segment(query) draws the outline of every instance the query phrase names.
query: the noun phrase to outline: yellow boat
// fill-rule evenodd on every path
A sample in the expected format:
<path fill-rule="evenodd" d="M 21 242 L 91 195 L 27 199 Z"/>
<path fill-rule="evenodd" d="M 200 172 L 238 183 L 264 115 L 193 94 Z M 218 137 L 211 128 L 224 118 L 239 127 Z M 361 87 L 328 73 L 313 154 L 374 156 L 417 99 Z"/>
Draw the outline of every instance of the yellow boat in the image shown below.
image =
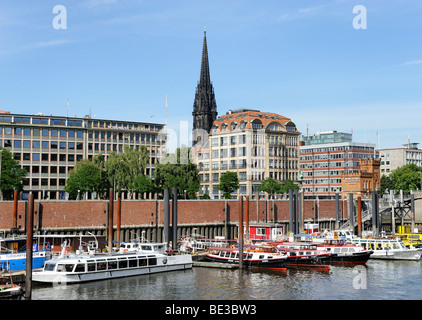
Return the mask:
<path fill-rule="evenodd" d="M 411 246 L 415 247 L 422 246 L 422 234 L 416 233 L 397 233 L 394 235 L 398 237 L 402 240 L 406 247 L 410 247 Z"/>

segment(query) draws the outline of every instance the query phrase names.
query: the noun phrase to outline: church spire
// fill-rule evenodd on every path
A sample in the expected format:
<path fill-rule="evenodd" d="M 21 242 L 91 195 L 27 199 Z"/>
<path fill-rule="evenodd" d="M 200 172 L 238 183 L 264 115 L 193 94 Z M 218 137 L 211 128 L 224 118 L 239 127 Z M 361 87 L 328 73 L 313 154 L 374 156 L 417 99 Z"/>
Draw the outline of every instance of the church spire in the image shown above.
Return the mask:
<path fill-rule="evenodd" d="M 206 31 L 206 27 L 204 27 L 204 33 L 203 46 L 202 55 L 201 68 L 200 81 L 200 85 L 204 86 L 206 87 L 210 85 L 210 76 L 209 67 L 208 52 L 207 48 Z"/>
<path fill-rule="evenodd" d="M 208 133 L 211 131 L 212 125 L 217 116 L 217 107 L 213 87 L 210 78 L 209 64 L 207 44 L 206 34 L 206 30 L 204 27 L 204 34 L 202 54 L 200 78 L 196 90 L 192 113 L 193 117 L 193 129 L 200 129 L 204 130 Z M 195 132 L 194 134 L 193 140 L 195 144 L 197 140 L 195 138 Z"/>

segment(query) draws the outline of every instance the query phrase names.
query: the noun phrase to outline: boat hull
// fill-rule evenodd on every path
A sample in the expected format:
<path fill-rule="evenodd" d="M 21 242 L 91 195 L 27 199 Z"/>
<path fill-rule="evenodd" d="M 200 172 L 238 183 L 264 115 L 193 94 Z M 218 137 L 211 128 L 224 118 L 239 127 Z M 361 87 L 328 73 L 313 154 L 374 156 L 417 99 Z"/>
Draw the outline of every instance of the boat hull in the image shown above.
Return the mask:
<path fill-rule="evenodd" d="M 17 271 L 26 270 L 26 253 L 8 253 L 6 254 L 0 254 L 0 269 L 6 270 Z M 46 260 L 50 259 L 50 252 L 44 251 L 33 252 L 32 267 L 34 269 L 42 268 L 44 265 Z"/>
<path fill-rule="evenodd" d="M 258 260 L 246 259 L 243 261 L 243 265 L 248 267 L 263 268 L 270 268 L 274 269 L 279 268 L 286 268 L 288 264 L 288 258 L 283 257 L 283 258 L 266 259 Z M 223 258 L 218 256 L 210 255 L 206 255 L 205 258 L 207 261 L 221 263 L 235 264 L 239 264 L 239 259 L 235 259 Z"/>
<path fill-rule="evenodd" d="M 364 264 L 368 261 L 371 256 L 373 252 L 371 251 L 367 251 L 365 252 L 360 252 L 349 254 L 332 254 L 331 261 L 334 264 L 350 263 L 351 264 Z"/>
<path fill-rule="evenodd" d="M 373 259 L 394 260 L 401 260 L 418 261 L 421 259 L 422 253 L 422 249 L 420 248 L 413 248 L 415 249 L 397 250 L 377 250 L 372 254 L 370 258 Z"/>
<path fill-rule="evenodd" d="M 328 255 L 305 256 L 299 256 L 295 257 L 290 256 L 288 259 L 288 267 L 298 267 L 305 266 L 303 267 L 322 266 L 329 266 L 331 259 L 330 255 L 326 254 Z"/>
<path fill-rule="evenodd" d="M 173 271 L 180 270 L 191 269 L 193 265 L 191 255 L 182 255 L 178 256 L 170 256 L 166 258 L 159 258 L 160 263 L 153 266 L 146 266 L 134 268 L 117 269 L 109 270 L 104 270 L 92 272 L 59 272 L 41 271 L 33 272 L 32 277 L 32 281 L 39 283 L 61 284 L 74 283 L 79 283 L 93 281 L 104 280 L 116 278 L 127 277 Z"/>

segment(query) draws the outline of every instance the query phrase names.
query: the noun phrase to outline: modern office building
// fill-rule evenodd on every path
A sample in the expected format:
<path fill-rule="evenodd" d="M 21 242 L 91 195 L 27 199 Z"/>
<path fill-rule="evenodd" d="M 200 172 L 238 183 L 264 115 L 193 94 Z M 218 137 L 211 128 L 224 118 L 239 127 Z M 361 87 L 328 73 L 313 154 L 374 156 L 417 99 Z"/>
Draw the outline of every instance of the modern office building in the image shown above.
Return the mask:
<path fill-rule="evenodd" d="M 353 142 L 351 133 L 345 133 L 334 131 L 325 131 L 310 135 L 303 135 L 300 148 L 300 171 L 303 176 L 302 187 L 305 199 L 334 199 L 336 192 L 342 193 L 342 173 L 357 173 L 360 169 L 360 160 L 368 158 L 377 158 L 374 144 Z"/>
<path fill-rule="evenodd" d="M 222 199 L 222 192 L 217 189 L 221 176 L 228 171 L 236 172 L 240 181 L 240 187 L 237 193 L 231 196 L 244 195 L 255 196 L 261 183 L 265 178 L 270 177 L 282 182 L 287 179 L 297 181 L 299 177 L 299 133 L 294 123 L 288 118 L 274 113 L 262 112 L 255 110 L 241 109 L 234 111 L 229 111 L 226 115 L 218 117 L 214 122 L 206 144 L 201 148 L 195 150 L 195 161 L 198 165 L 201 184 L 199 195 L 207 194 L 216 199 Z"/>
<path fill-rule="evenodd" d="M 33 193 L 35 199 L 65 199 L 64 187 L 70 170 L 74 167 L 76 162 L 85 159 L 89 159 L 100 153 L 106 158 L 112 153 L 122 153 L 126 144 L 133 149 L 137 149 L 142 145 L 146 146 L 149 153 L 149 161 L 145 174 L 149 176 L 153 174 L 155 164 L 161 156 L 165 155 L 166 147 L 166 137 L 163 124 L 147 123 L 141 122 L 94 119 L 88 116 L 83 118 L 58 116 L 39 114 L 34 115 L 20 114 L 12 114 L 7 111 L 0 111 L 0 146 L 7 149 L 13 153 L 15 158 L 29 174 L 22 196 L 25 200 L 29 192 Z"/>
<path fill-rule="evenodd" d="M 410 164 L 414 164 L 417 166 L 422 167 L 422 149 L 418 148 L 419 143 L 410 143 L 406 144 L 403 144 L 401 148 L 382 149 L 378 150 L 380 155 L 381 163 L 381 175 L 389 176 L 392 171 L 402 166 Z"/>

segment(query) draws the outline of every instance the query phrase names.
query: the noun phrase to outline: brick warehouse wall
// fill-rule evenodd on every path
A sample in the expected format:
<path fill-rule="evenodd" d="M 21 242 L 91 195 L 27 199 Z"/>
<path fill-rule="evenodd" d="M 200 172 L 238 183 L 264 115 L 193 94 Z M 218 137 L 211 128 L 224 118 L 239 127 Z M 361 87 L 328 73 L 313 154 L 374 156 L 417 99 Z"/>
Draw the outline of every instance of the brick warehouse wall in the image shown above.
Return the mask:
<path fill-rule="evenodd" d="M 106 213 L 109 201 L 49 201 L 35 201 L 34 208 L 36 212 L 41 211 L 40 215 L 34 217 L 34 225 L 38 222 L 40 228 L 77 228 L 104 227 L 106 222 Z M 224 212 L 225 200 L 178 200 L 178 225 L 216 224 L 224 223 L 225 216 Z M 155 214 L 156 210 L 156 201 L 152 200 L 135 201 L 131 200 L 123 200 L 121 206 L 121 226 L 154 225 L 156 220 Z M 277 222 L 289 221 L 289 200 L 259 200 L 258 205 L 254 200 L 249 202 L 249 221 L 254 222 L 272 221 L 272 210 L 274 202 L 274 215 Z M 8 202 L 4 201 L 0 203 L 0 229 L 12 229 L 13 209 L 13 201 Z M 335 219 L 335 201 L 327 200 L 320 200 L 319 205 L 319 220 Z M 237 223 L 239 215 L 239 200 L 228 200 L 228 215 L 230 223 Z M 314 201 L 304 200 L 304 220 L 314 219 Z M 18 201 L 18 217 L 17 224 L 23 229 L 25 225 L 25 201 Z M 163 200 L 159 200 L 158 205 L 158 224 L 163 225 L 164 207 Z M 117 200 L 114 204 L 114 225 L 116 222 Z M 347 219 L 346 206 L 340 206 L 340 210 L 344 207 L 344 218 Z M 246 204 L 244 199 L 244 214 Z"/>

